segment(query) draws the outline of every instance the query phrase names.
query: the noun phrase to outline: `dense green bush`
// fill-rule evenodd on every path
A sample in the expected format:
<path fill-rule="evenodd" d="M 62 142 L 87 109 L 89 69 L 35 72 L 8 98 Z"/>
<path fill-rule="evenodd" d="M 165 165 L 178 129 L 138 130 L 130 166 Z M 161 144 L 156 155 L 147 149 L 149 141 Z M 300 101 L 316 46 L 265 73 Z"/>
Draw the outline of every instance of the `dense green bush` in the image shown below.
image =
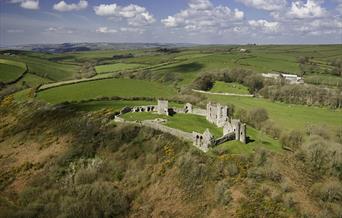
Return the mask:
<path fill-rule="evenodd" d="M 192 85 L 192 88 L 199 90 L 202 90 L 207 91 L 211 89 L 213 87 L 215 79 L 214 79 L 212 75 L 208 74 L 205 74 L 195 79 Z"/>

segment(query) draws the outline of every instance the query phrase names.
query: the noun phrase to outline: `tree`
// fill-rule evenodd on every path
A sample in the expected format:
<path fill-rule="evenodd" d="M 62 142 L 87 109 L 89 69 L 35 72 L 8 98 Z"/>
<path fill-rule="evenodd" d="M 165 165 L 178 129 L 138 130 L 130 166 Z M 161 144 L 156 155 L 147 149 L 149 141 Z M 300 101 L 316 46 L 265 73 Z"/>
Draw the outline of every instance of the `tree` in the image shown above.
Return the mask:
<path fill-rule="evenodd" d="M 214 81 L 212 76 L 207 74 L 205 74 L 198 78 L 193 82 L 193 87 L 196 89 L 202 90 L 206 91 L 211 89 L 213 87 Z"/>

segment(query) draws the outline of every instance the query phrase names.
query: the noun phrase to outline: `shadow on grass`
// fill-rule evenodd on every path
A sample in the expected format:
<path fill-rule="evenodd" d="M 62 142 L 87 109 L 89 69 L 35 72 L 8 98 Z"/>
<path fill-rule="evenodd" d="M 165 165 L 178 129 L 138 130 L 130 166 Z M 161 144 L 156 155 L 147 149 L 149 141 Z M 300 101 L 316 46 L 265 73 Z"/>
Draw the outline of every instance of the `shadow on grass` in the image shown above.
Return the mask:
<path fill-rule="evenodd" d="M 246 144 L 253 143 L 255 140 L 251 138 L 248 136 L 246 136 Z"/>
<path fill-rule="evenodd" d="M 173 67 L 169 68 L 169 69 L 179 72 L 192 72 L 201 70 L 204 66 L 203 64 L 199 64 L 199 63 L 194 62 L 192 63 L 183 64 Z"/>

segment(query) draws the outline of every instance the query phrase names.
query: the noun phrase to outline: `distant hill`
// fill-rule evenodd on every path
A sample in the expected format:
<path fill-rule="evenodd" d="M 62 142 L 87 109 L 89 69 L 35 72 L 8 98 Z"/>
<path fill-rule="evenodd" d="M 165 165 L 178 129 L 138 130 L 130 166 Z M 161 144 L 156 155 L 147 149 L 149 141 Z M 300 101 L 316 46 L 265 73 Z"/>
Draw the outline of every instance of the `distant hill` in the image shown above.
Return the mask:
<path fill-rule="evenodd" d="M 33 44 L 25 45 L 9 46 L 7 47 L 2 45 L 2 49 L 10 49 L 21 50 L 34 51 L 54 53 L 78 52 L 80 51 L 103 50 L 113 49 L 118 50 L 142 49 L 151 48 L 165 48 L 169 49 L 171 48 L 186 47 L 190 47 L 196 44 L 176 43 L 177 44 L 169 43 L 64 43 L 62 44 Z"/>

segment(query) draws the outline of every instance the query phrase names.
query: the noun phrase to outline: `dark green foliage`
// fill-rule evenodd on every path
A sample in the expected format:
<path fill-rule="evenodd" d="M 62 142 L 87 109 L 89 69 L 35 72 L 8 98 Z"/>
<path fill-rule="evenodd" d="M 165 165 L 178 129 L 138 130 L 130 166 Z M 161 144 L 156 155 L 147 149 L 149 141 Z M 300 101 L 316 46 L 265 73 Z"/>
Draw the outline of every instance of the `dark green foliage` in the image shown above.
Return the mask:
<path fill-rule="evenodd" d="M 214 83 L 214 79 L 212 75 L 206 74 L 198 78 L 193 82 L 193 88 L 195 89 L 207 91 L 211 89 L 212 88 Z"/>
<path fill-rule="evenodd" d="M 324 88 L 311 85 L 286 85 L 282 86 L 268 86 L 263 88 L 260 93 L 263 97 L 268 98 L 272 100 L 278 101 L 295 104 L 313 105 L 322 106 L 327 106 L 333 108 L 340 108 L 342 105 L 342 98 L 339 91 L 337 90 Z"/>

